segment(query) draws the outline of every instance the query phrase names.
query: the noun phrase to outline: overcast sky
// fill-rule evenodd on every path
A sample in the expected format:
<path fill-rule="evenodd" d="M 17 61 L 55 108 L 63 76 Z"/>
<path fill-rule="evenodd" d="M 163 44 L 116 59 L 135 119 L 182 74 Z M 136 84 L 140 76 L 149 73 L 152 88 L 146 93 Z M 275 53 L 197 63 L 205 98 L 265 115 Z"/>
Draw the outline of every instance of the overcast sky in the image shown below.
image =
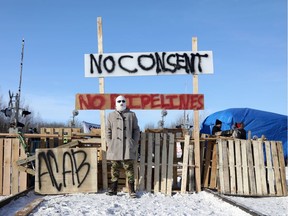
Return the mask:
<path fill-rule="evenodd" d="M 0 94 L 8 104 L 8 90 L 17 93 L 19 85 L 21 46 L 22 37 L 25 43 L 21 100 L 30 106 L 35 114 L 39 114 L 43 120 L 49 121 L 66 122 L 70 120 L 75 106 L 75 94 L 80 93 L 99 93 L 98 78 L 89 78 L 84 76 L 84 54 L 97 53 L 97 17 L 102 17 L 103 29 L 103 43 L 104 53 L 161 52 L 192 51 L 192 37 L 198 37 L 198 51 L 213 51 L 214 74 L 199 74 L 199 93 L 204 94 L 204 102 L 205 110 L 201 111 L 201 115 L 206 116 L 214 112 L 230 108 L 252 108 L 287 115 L 287 0 L 281 0 L 166 0 L 152 1 L 154 0 L 138 1 L 130 0 L 116 1 L 108 0 L 62 1 L 50 0 L 5 1 L 1 0 L 0 5 Z M 192 75 L 170 75 L 168 76 L 138 76 L 105 78 L 105 93 L 135 93 L 188 94 L 193 93 Z M 138 116 L 141 128 L 148 124 L 156 124 L 161 118 L 161 110 L 153 111 L 134 110 Z M 94 123 L 100 123 L 99 111 L 79 111 L 78 120 Z M 183 114 L 183 111 L 168 111 L 166 121 L 167 125 Z M 187 111 L 192 117 L 192 111 Z"/>

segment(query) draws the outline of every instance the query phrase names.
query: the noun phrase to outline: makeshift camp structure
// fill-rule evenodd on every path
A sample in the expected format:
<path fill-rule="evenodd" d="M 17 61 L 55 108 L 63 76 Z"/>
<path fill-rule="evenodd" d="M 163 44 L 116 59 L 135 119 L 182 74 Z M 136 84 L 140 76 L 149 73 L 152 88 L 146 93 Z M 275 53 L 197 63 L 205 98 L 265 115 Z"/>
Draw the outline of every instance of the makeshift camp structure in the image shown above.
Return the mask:
<path fill-rule="evenodd" d="M 267 140 L 282 141 L 284 156 L 286 163 L 288 158 L 287 133 L 287 122 L 288 116 L 264 111 L 247 108 L 232 108 L 214 113 L 210 115 L 203 121 L 202 126 L 200 133 L 211 134 L 212 129 L 215 124 L 216 119 L 222 120 L 222 130 L 227 130 L 231 129 L 233 125 L 237 122 L 244 122 L 246 132 L 251 131 L 251 138 L 256 137 L 260 138 L 263 134 Z"/>

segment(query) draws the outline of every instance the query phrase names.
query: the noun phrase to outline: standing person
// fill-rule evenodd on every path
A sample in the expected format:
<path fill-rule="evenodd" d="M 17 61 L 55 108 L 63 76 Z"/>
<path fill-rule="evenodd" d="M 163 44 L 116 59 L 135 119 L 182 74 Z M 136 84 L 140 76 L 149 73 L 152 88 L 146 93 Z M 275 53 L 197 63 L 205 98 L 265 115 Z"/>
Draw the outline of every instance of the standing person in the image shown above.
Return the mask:
<path fill-rule="evenodd" d="M 107 160 L 111 160 L 111 185 L 108 192 L 105 194 L 110 195 L 117 195 L 118 180 L 120 173 L 120 169 L 122 166 L 125 170 L 128 180 L 129 188 L 129 196 L 135 198 L 136 196 L 134 185 L 134 162 L 137 158 L 136 159 L 137 146 L 140 136 L 140 130 L 138 124 L 138 120 L 135 113 L 131 111 L 126 106 L 126 101 L 125 97 L 120 95 L 116 98 L 115 103 L 115 110 L 108 115 L 106 127 L 107 156 Z"/>
<path fill-rule="evenodd" d="M 221 135 L 222 131 L 221 129 L 222 125 L 222 121 L 221 121 L 217 119 L 216 118 L 215 124 L 212 129 L 212 135 Z"/>

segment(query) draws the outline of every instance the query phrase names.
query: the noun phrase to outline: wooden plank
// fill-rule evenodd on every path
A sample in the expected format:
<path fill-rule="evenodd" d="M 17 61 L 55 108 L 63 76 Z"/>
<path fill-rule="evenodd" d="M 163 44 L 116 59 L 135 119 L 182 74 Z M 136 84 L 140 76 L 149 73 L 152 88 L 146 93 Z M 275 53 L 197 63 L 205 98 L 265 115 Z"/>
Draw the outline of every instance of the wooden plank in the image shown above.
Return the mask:
<path fill-rule="evenodd" d="M 189 149 L 190 137 L 189 135 L 185 135 L 185 139 L 183 153 L 183 162 L 182 169 L 181 192 L 182 194 L 186 193 L 187 183 L 187 179 L 188 163 Z"/>
<path fill-rule="evenodd" d="M 245 140 L 240 140 L 241 149 L 242 165 L 243 188 L 243 191 L 244 195 L 248 195 L 250 194 L 249 187 L 248 171 L 247 160 L 247 141 Z"/>
<path fill-rule="evenodd" d="M 58 141 L 58 146 L 62 146 L 63 144 L 63 136 L 64 138 L 63 133 L 63 129 L 61 128 L 62 129 L 58 128 L 56 130 L 55 128 L 55 133 L 58 133 L 59 136 Z"/>
<path fill-rule="evenodd" d="M 145 166 L 146 150 L 146 135 L 148 134 L 144 133 L 141 133 L 141 144 L 140 149 L 141 147 L 140 154 L 141 154 L 140 159 L 140 168 L 139 185 L 139 190 L 142 191 L 145 189 Z"/>
<path fill-rule="evenodd" d="M 272 163 L 271 152 L 271 148 L 270 143 L 269 141 L 265 141 L 265 147 L 267 170 L 267 176 L 268 182 L 269 194 L 271 195 L 275 195 L 274 178 Z"/>
<path fill-rule="evenodd" d="M 279 162 L 280 170 L 281 182 L 283 194 L 283 196 L 287 196 L 287 188 L 286 181 L 285 168 L 285 164 L 283 151 L 282 142 L 278 141 L 276 141 L 276 146 L 277 146 Z"/>
<path fill-rule="evenodd" d="M 40 205 L 44 200 L 43 198 L 38 198 L 36 199 L 35 199 L 27 205 L 22 209 L 17 211 L 14 216 L 28 216 L 35 208 L 36 210 L 36 207 Z"/>
<path fill-rule="evenodd" d="M 195 176 L 196 192 L 200 192 L 201 190 L 201 179 L 200 160 L 200 140 L 199 117 L 199 113 L 198 109 L 193 111 L 194 115 L 194 127 L 193 129 L 194 135 L 193 139 L 194 138 L 195 166 Z M 198 75 L 193 75 L 193 94 L 198 94 Z M 192 51 L 197 51 L 198 47 L 198 44 L 197 37 L 192 37 Z"/>
<path fill-rule="evenodd" d="M 189 180 L 188 178 L 189 184 L 189 192 L 194 192 L 195 190 L 195 163 L 194 148 L 195 144 L 192 142 L 190 142 L 189 145 L 189 154 L 188 158 L 189 164 L 188 170 L 189 174 Z"/>
<path fill-rule="evenodd" d="M 22 173 L 25 174 L 27 173 L 32 175 L 35 176 L 35 170 L 32 169 L 27 167 L 19 166 L 17 168 L 20 172 L 20 177 Z M 21 182 L 23 181 L 20 180 L 21 178 L 19 180 L 20 184 L 21 187 Z M 24 191 L 26 189 L 25 187 Z M 19 191 L 21 191 L 20 189 Z"/>
<path fill-rule="evenodd" d="M 91 160 L 95 162 L 96 165 L 92 167 L 94 168 L 93 172 L 94 171 L 96 175 L 92 175 L 94 176 L 93 181 L 95 185 L 95 187 L 94 187 L 96 192 L 98 192 L 99 188 L 98 187 L 98 181 L 99 183 L 98 178 L 98 150 L 99 152 L 98 148 L 94 149 L 96 148 L 89 148 L 94 150 L 93 151 L 92 153 L 91 151 Z"/>
<path fill-rule="evenodd" d="M 19 191 L 23 191 L 27 189 L 27 173 L 25 172 L 20 172 L 19 177 Z M 24 160 L 28 157 L 27 156 L 25 152 L 25 150 L 21 144 L 20 149 L 20 153 L 19 158 L 20 160 Z M 32 164 L 33 162 L 35 166 L 35 164 L 33 161 Z"/>
<path fill-rule="evenodd" d="M 152 188 L 151 182 L 152 180 L 152 166 L 153 166 L 152 162 L 153 146 L 154 137 L 152 136 L 155 134 L 149 133 L 148 136 L 148 148 L 147 155 L 148 153 L 147 158 L 147 169 L 146 190 L 147 192 L 151 192 Z"/>
<path fill-rule="evenodd" d="M 217 142 L 213 142 L 212 160 L 211 167 L 211 171 L 210 184 L 210 188 L 215 189 L 216 189 L 217 183 L 217 163 L 218 165 L 217 160 L 218 162 L 217 157 L 217 144 L 218 146 Z"/>
<path fill-rule="evenodd" d="M 174 157 L 173 164 L 174 164 L 173 167 L 173 173 L 172 188 L 177 188 L 178 186 L 177 182 L 178 180 L 177 181 L 178 176 L 177 167 L 176 165 L 178 164 L 177 153 L 177 149 L 176 140 L 175 142 L 174 149 L 173 153 L 174 151 L 173 159 Z M 173 134 L 176 136 L 176 135 L 174 132 Z"/>
<path fill-rule="evenodd" d="M 31 155 L 33 156 L 30 156 L 26 158 L 20 159 L 17 161 L 17 165 L 26 165 L 28 162 L 35 161 L 35 155 Z"/>
<path fill-rule="evenodd" d="M 49 148 L 53 148 L 56 147 L 54 142 L 54 138 L 49 137 Z M 54 134 L 54 128 L 49 128 L 49 134 L 52 134 L 50 135 Z M 69 132 L 68 135 L 70 138 L 71 136 L 72 135 L 69 136 Z"/>
<path fill-rule="evenodd" d="M 242 171 L 241 154 L 240 141 L 241 140 L 237 139 L 235 141 L 235 147 L 236 163 L 236 169 L 237 185 L 237 194 L 243 194 L 243 186 L 242 175 Z"/>
<path fill-rule="evenodd" d="M 266 170 L 264 164 L 264 153 L 263 144 L 263 140 L 262 138 L 259 142 L 258 140 L 259 155 L 260 159 L 259 157 L 259 162 L 261 178 L 261 183 L 262 193 L 263 195 L 267 195 L 267 187 L 266 174 Z"/>
<path fill-rule="evenodd" d="M 4 163 L 3 159 L 4 153 L 4 139 L 2 138 L 0 138 L 0 195 L 3 195 L 3 169 Z"/>
<path fill-rule="evenodd" d="M 17 167 L 18 167 L 16 162 L 19 158 L 20 151 L 19 150 L 19 139 L 12 139 L 12 164 L 11 181 L 11 194 L 15 194 L 19 192 L 18 185 L 19 176 L 19 172 Z"/>
<path fill-rule="evenodd" d="M 254 163 L 252 149 L 252 143 L 250 139 L 248 140 L 247 141 L 247 151 L 248 167 L 248 171 L 249 183 L 249 187 L 251 195 L 256 195 L 256 184 L 254 168 Z"/>
<path fill-rule="evenodd" d="M 225 140 L 222 140 L 223 162 L 223 169 L 224 179 L 225 185 L 224 183 L 225 191 L 226 193 L 230 193 L 230 188 L 229 173 L 228 158 L 228 154 L 227 143 L 229 143 Z"/>
<path fill-rule="evenodd" d="M 234 141 L 232 140 L 228 140 L 228 151 L 229 165 L 230 181 L 230 188 L 231 194 L 235 194 L 236 192 L 236 181 L 235 170 L 235 166 L 234 149 Z"/>
<path fill-rule="evenodd" d="M 272 154 L 273 164 L 275 180 L 276 190 L 276 195 L 282 196 L 281 195 L 283 194 L 282 191 L 281 179 L 280 174 L 279 167 L 278 154 L 277 150 L 276 143 L 275 141 L 271 141 L 271 146 Z"/>
<path fill-rule="evenodd" d="M 11 193 L 11 162 L 12 144 L 12 140 L 10 139 L 5 139 L 4 146 L 4 162 L 3 179 L 3 195 L 10 195 Z"/>
<path fill-rule="evenodd" d="M 167 192 L 167 133 L 164 133 L 163 137 L 162 152 L 162 161 L 161 165 L 162 163 L 161 170 L 161 179 L 162 177 L 161 184 L 161 193 L 166 194 Z"/>
<path fill-rule="evenodd" d="M 205 153 L 205 164 L 203 178 L 203 185 L 204 187 L 208 187 L 209 183 L 210 169 L 211 158 L 212 150 L 211 150 L 212 148 L 211 141 L 207 141 L 207 147 Z"/>
<path fill-rule="evenodd" d="M 174 153 L 174 145 L 175 141 L 174 139 L 174 135 L 173 133 L 169 133 L 169 142 L 168 159 L 168 167 L 167 184 L 167 195 L 172 195 L 172 191 L 173 177 L 173 169 Z"/>
<path fill-rule="evenodd" d="M 105 133 L 106 123 L 105 110 L 100 110 L 101 133 L 101 142 L 102 150 L 101 148 L 102 170 L 102 176 L 103 188 L 104 190 L 108 188 L 108 184 L 107 167 L 107 151 L 106 153 L 107 146 L 105 138 Z M 98 50 L 98 54 L 103 54 L 103 38 L 102 21 L 102 17 L 97 17 L 97 30 Z M 100 94 L 104 94 L 105 92 L 105 81 L 103 77 L 99 77 L 98 82 L 99 80 L 99 92 Z"/>
<path fill-rule="evenodd" d="M 40 148 L 46 148 L 46 137 L 41 137 L 40 144 Z M 42 134 L 46 134 L 46 128 L 40 128 L 40 133 Z"/>
<path fill-rule="evenodd" d="M 160 189 L 160 133 L 156 133 L 158 134 L 155 134 L 155 148 L 154 161 L 155 159 L 154 168 L 154 193 L 159 193 Z"/>
<path fill-rule="evenodd" d="M 225 185 L 224 176 L 223 159 L 223 147 L 222 140 L 217 140 L 218 152 L 218 171 L 219 175 L 218 173 L 219 179 L 219 185 L 218 189 L 220 193 L 224 194 L 226 192 L 225 189 L 224 183 Z"/>
<path fill-rule="evenodd" d="M 204 161 L 206 150 L 207 152 L 207 143 L 206 145 L 204 141 L 200 141 L 199 145 L 200 151 L 200 157 L 199 155 L 200 159 L 200 164 L 201 176 L 201 180 L 203 176 L 203 170 L 205 161 Z M 202 181 L 201 184 L 202 186 Z"/>
<path fill-rule="evenodd" d="M 138 151 L 139 147 L 139 144 L 137 144 L 136 159 L 136 161 L 135 159 L 133 165 L 134 173 L 134 177 L 135 187 L 137 191 L 139 187 L 139 170 L 138 161 L 139 155 Z M 128 178 L 127 179 L 128 181 Z"/>
<path fill-rule="evenodd" d="M 261 175 L 260 159 L 259 150 L 259 145 L 258 141 L 252 141 L 254 157 L 255 176 L 256 182 L 256 195 L 263 195 L 262 192 Z"/>

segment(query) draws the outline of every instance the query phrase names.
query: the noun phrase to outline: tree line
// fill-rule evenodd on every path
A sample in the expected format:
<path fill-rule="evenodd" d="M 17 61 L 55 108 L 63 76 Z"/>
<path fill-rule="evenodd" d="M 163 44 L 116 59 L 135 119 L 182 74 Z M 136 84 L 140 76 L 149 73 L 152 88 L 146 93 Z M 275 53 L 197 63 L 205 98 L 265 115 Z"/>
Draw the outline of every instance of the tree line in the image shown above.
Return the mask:
<path fill-rule="evenodd" d="M 46 127 L 68 127 L 68 121 L 67 123 L 59 122 L 49 122 L 42 120 L 41 116 L 34 111 L 33 112 L 33 108 L 23 102 L 21 102 L 21 108 L 22 106 L 24 110 L 28 110 L 31 112 L 28 116 L 19 115 L 19 122 L 23 123 L 24 125 L 22 132 L 27 133 L 29 132 L 29 129 L 34 128 L 32 129 L 36 128 L 39 132 L 41 127 Z M 4 112 L 0 112 L 0 133 L 8 133 L 10 126 L 11 121 L 11 117 L 7 117 Z M 0 110 L 5 110 L 7 107 L 8 103 L 4 100 L 2 95 L 0 95 Z M 77 123 L 76 127 L 80 124 L 76 122 Z"/>

